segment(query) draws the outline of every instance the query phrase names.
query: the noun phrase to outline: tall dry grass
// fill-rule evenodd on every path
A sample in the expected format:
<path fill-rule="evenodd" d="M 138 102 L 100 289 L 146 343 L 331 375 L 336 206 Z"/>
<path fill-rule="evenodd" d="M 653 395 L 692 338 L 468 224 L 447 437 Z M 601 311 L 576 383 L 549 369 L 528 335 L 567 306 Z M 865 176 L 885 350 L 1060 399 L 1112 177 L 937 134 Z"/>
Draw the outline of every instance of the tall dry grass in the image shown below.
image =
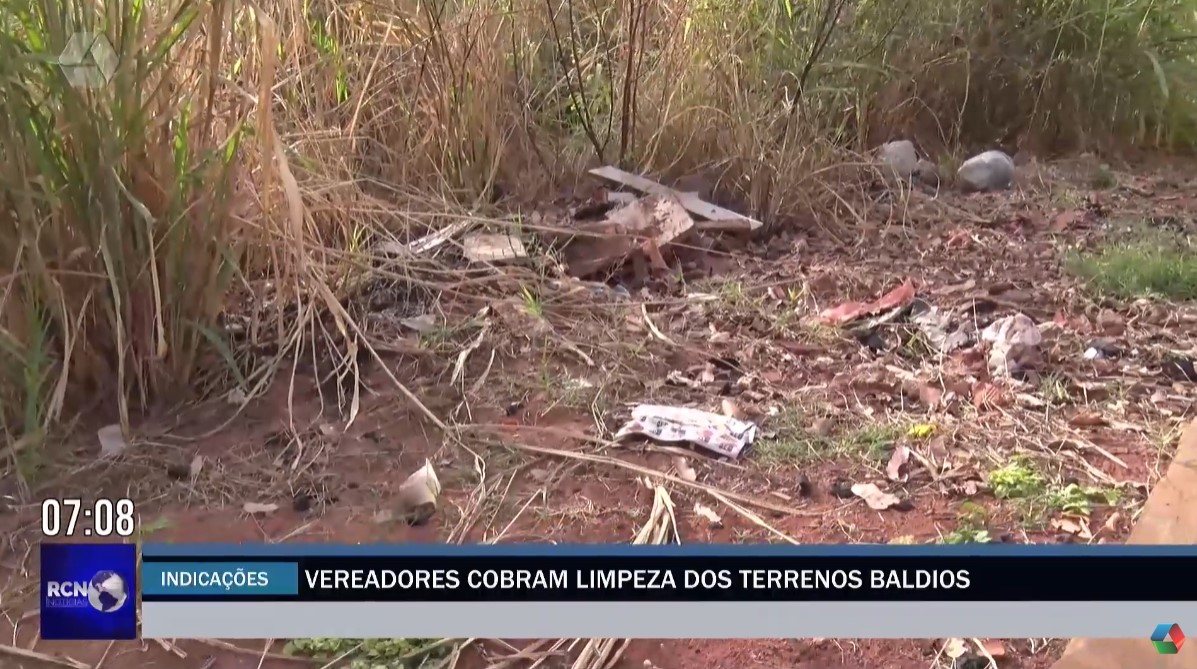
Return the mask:
<path fill-rule="evenodd" d="M 906 135 L 948 150 L 1032 141 L 1043 147 L 1090 148 L 1122 143 L 1181 149 L 1193 146 L 1197 108 L 1195 0 L 896 0 L 744 0 L 437 0 L 254 2 L 215 0 L 150 3 L 134 0 L 0 0 L 0 248 L 0 421 L 10 441 L 35 434 L 92 400 L 118 405 L 122 418 L 155 400 L 249 373 L 217 324 L 223 304 L 269 280 L 279 315 L 260 335 L 294 344 L 316 330 L 307 314 L 334 303 L 344 261 L 379 227 L 401 233 L 437 202 L 482 203 L 499 192 L 532 202 L 568 182 L 586 163 L 613 162 L 667 177 L 702 172 L 724 193 L 765 219 L 812 210 L 835 186 L 830 166 L 887 138 Z M 119 67 L 107 86 L 79 89 L 52 60 L 75 30 L 102 33 L 114 44 Z"/>

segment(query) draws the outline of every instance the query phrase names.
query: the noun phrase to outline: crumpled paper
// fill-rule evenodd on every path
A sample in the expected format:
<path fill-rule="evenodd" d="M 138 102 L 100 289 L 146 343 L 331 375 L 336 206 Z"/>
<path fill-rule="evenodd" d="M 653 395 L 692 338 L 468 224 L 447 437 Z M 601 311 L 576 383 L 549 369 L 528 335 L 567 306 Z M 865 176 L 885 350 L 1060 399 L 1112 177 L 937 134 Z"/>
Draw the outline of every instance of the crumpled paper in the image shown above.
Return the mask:
<path fill-rule="evenodd" d="M 655 405 L 639 405 L 633 410 L 631 419 L 615 435 L 617 440 L 632 435 L 641 435 L 657 441 L 668 442 L 686 442 L 733 459 L 737 459 L 755 438 L 758 426 L 754 423 L 727 416 L 695 409 Z"/>
<path fill-rule="evenodd" d="M 982 333 L 982 341 L 992 343 L 988 359 L 991 373 L 997 376 L 1011 376 L 1034 366 L 1038 356 L 1038 348 L 1042 342 L 1042 335 L 1036 323 L 1024 314 L 1020 313 L 1000 319 L 988 326 Z"/>

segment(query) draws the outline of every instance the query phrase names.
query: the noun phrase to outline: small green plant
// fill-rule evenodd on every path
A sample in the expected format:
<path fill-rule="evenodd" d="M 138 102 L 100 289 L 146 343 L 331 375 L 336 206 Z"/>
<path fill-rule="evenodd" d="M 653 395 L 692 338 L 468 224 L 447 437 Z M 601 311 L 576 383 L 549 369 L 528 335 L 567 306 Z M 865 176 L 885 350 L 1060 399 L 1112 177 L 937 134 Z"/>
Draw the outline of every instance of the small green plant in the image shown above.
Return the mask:
<path fill-rule="evenodd" d="M 986 527 L 988 523 L 988 513 L 985 508 L 973 502 L 966 501 L 962 504 L 957 516 L 957 529 L 940 537 L 938 543 L 947 544 L 989 543 L 991 539 L 989 531 Z"/>
<path fill-rule="evenodd" d="M 1075 252 L 1065 261 L 1068 270 L 1085 280 L 1091 288 L 1101 293 L 1126 298 L 1159 297 L 1183 300 L 1197 299 L 1197 251 L 1188 240 L 1143 226 L 1133 230 L 1122 240 L 1109 243 L 1094 252 Z"/>
<path fill-rule="evenodd" d="M 1069 390 L 1066 380 L 1057 374 L 1049 373 L 1040 376 L 1039 388 L 1040 394 L 1044 399 L 1053 404 L 1066 404 L 1071 403 L 1073 399 Z"/>
<path fill-rule="evenodd" d="M 1030 462 L 1021 458 L 1015 460 L 1001 468 L 990 472 L 988 477 L 994 496 L 1000 499 L 1025 499 L 1037 497 L 1045 491 L 1046 482 L 1042 475 L 1038 473 Z"/>
<path fill-rule="evenodd" d="M 521 295 L 524 307 L 527 313 L 537 318 L 543 318 L 544 314 L 544 308 L 543 303 L 538 296 L 533 293 L 527 286 L 521 286 Z"/>
<path fill-rule="evenodd" d="M 891 446 L 902 435 L 898 428 L 891 425 L 869 424 L 847 432 L 840 436 L 826 436 L 809 431 L 811 418 L 798 411 L 779 420 L 778 438 L 755 446 L 759 461 L 765 464 L 799 464 L 843 458 L 858 459 L 874 464 L 884 461 Z"/>
<path fill-rule="evenodd" d="M 1096 168 L 1091 180 L 1091 184 L 1095 189 L 1102 190 L 1110 189 L 1117 185 L 1117 180 L 1112 170 L 1108 165 L 1102 164 Z"/>
<path fill-rule="evenodd" d="M 1087 516 L 1091 514 L 1094 503 L 1109 505 L 1116 505 L 1121 497 L 1120 491 L 1113 489 L 1104 489 L 1084 486 L 1074 483 L 1060 489 L 1051 491 L 1048 495 L 1048 505 L 1068 515 L 1081 516 Z"/>
<path fill-rule="evenodd" d="M 988 530 L 980 529 L 958 529 L 954 531 L 944 535 L 940 538 L 939 543 L 951 545 L 978 543 L 989 543 L 991 540 L 990 534 Z"/>
<path fill-rule="evenodd" d="M 348 639 L 314 638 L 291 640 L 283 651 L 289 655 L 302 656 L 324 661 L 339 659 L 349 662 L 345 665 L 349 669 L 412 669 L 423 666 L 428 660 L 444 656 L 451 646 L 446 640 L 422 639 Z"/>

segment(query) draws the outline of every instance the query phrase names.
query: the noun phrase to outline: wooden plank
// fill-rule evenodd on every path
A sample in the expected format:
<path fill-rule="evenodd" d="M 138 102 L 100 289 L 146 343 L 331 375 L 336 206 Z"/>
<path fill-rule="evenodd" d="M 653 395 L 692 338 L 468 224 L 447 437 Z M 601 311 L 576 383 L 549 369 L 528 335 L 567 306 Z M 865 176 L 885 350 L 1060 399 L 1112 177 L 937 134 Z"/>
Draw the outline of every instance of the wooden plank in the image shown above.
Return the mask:
<path fill-rule="evenodd" d="M 763 226 L 761 222 L 733 211 L 718 206 L 701 199 L 696 193 L 678 191 L 641 176 L 635 175 L 611 166 L 591 169 L 590 174 L 648 194 L 672 196 L 676 198 L 688 212 L 720 225 L 704 225 L 700 223 L 695 227 L 707 230 L 743 230 L 754 231 Z"/>
<path fill-rule="evenodd" d="M 1187 426 L 1180 439 L 1172 462 L 1165 476 L 1154 488 L 1126 543 L 1136 545 L 1197 545 L 1197 419 Z M 1063 656 L 1053 665 L 1053 669 L 1197 669 L 1197 653 L 1183 650 L 1176 655 L 1159 655 L 1148 639 L 1156 624 L 1181 621 L 1159 620 L 1144 620 L 1142 639 L 1075 639 L 1068 646 Z M 1093 583 L 1093 598 L 1100 599 L 1102 583 Z M 1176 575 L 1180 578 L 1188 578 L 1192 575 Z"/>

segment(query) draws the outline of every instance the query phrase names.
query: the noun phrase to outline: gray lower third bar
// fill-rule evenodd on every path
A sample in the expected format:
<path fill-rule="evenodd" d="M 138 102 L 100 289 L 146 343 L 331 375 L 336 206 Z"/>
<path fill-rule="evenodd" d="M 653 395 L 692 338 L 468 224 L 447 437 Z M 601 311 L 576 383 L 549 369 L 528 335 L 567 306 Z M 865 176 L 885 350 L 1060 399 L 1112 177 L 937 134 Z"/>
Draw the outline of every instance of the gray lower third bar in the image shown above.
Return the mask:
<path fill-rule="evenodd" d="M 473 602 L 454 603 L 308 602 L 146 602 L 142 604 L 142 633 L 145 638 L 444 638 L 936 638 L 940 637 L 1017 638 L 1147 638 L 1158 623 L 1197 621 L 1197 602 L 815 602 L 543 603 Z"/>

